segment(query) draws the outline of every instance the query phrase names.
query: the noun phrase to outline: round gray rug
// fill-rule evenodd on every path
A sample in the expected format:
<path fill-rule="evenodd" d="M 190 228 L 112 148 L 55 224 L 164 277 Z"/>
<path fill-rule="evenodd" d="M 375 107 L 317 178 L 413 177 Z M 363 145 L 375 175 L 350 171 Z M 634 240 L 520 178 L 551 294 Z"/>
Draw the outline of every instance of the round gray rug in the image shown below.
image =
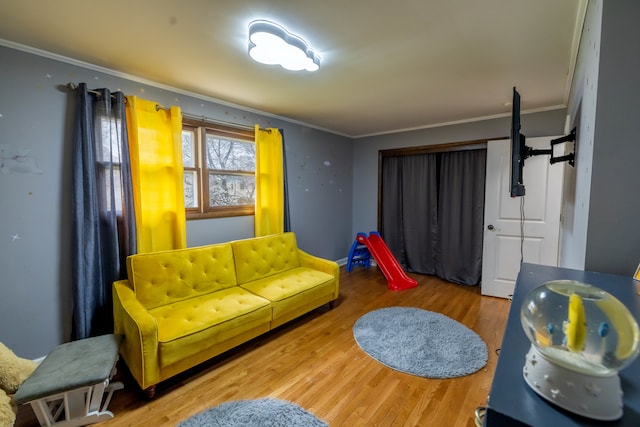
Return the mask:
<path fill-rule="evenodd" d="M 287 427 L 329 427 L 326 423 L 294 403 L 272 398 L 263 398 L 265 399 L 233 401 L 224 403 L 195 415 L 181 422 L 177 427 Z"/>
<path fill-rule="evenodd" d="M 412 307 L 390 307 L 375 310 L 366 314 L 357 320 L 353 328 L 354 337 L 359 346 L 371 357 L 390 368 L 413 375 L 431 378 L 450 378 L 468 375 L 484 367 L 488 359 L 487 346 L 480 336 L 462 324 L 442 314 Z"/>

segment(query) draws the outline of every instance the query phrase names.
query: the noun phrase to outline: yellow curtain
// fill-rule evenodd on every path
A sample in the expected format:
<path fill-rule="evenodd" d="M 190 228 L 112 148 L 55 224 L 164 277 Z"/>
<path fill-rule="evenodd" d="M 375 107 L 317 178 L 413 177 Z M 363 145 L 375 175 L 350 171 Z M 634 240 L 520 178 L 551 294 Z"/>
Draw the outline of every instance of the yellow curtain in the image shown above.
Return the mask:
<path fill-rule="evenodd" d="M 130 150 L 132 180 L 137 231 L 137 248 L 139 253 L 182 248 L 186 248 L 186 222 L 184 206 L 184 192 L 181 135 L 182 131 L 182 115 L 179 107 L 161 108 L 154 102 L 139 99 L 134 96 L 127 96 L 126 112 Z"/>
<path fill-rule="evenodd" d="M 256 124 L 255 131 L 256 155 L 256 179 L 255 218 L 254 233 L 256 237 L 284 232 L 284 173 L 283 168 L 282 137 L 278 128 L 261 129 Z"/>

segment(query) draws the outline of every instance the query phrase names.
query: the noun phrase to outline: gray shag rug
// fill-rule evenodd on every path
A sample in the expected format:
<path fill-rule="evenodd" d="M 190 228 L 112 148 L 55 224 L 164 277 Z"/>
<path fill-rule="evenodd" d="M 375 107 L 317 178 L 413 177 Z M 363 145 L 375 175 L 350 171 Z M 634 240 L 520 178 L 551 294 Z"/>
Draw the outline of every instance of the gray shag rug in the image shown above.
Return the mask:
<path fill-rule="evenodd" d="M 328 424 L 294 403 L 272 398 L 263 398 L 265 399 L 233 401 L 224 403 L 195 415 L 181 422 L 177 427 L 296 427 L 328 427 Z"/>
<path fill-rule="evenodd" d="M 488 359 L 487 346 L 480 336 L 462 324 L 442 314 L 421 309 L 408 307 L 390 307 L 371 311 L 357 320 L 353 328 L 354 337 L 359 346 L 371 357 L 390 368 L 413 375 L 431 378 L 451 378 L 463 376 L 473 373 L 485 366 Z"/>

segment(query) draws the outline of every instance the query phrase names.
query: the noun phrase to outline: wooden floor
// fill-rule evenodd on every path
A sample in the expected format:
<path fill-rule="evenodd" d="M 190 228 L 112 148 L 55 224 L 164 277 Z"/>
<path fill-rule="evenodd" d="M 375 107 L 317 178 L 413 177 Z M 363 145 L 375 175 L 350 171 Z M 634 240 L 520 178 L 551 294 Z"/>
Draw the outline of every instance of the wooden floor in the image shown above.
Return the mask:
<path fill-rule="evenodd" d="M 99 424 L 103 427 L 134 426 L 174 426 L 187 417 L 223 402 L 234 400 L 272 397 L 294 402 L 326 421 L 331 426 L 419 426 L 474 427 L 474 409 L 486 403 L 497 360 L 496 350 L 500 347 L 509 307 L 508 300 L 480 296 L 480 288 L 455 285 L 430 276 L 411 275 L 420 282 L 417 288 L 399 292 L 388 291 L 385 279 L 377 268 L 364 269 L 358 266 L 352 273 L 346 273 L 343 266 L 341 274 L 340 297 L 334 309 L 323 307 L 257 339 L 159 385 L 155 399 L 145 400 L 123 365 L 114 379 L 125 382 L 125 389 L 115 392 L 109 408 L 115 415 L 115 419 Z M 427 379 L 398 372 L 384 366 L 367 356 L 354 341 L 352 327 L 359 317 L 371 310 L 390 306 L 411 306 L 442 313 L 462 323 L 480 335 L 489 347 L 488 365 L 476 373 L 456 379 Z M 21 406 L 16 427 L 39 425 L 28 406 Z"/>

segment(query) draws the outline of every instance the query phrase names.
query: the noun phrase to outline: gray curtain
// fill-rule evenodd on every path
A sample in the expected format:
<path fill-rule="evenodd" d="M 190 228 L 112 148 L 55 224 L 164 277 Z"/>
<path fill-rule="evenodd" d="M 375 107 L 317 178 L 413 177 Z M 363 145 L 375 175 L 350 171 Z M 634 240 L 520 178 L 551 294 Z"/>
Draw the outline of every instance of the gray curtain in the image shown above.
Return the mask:
<path fill-rule="evenodd" d="M 282 139 L 283 170 L 284 201 L 284 224 L 283 231 L 287 232 L 291 231 L 290 216 L 289 202 L 288 189 L 288 177 L 287 170 L 286 151 L 284 135 L 284 129 L 279 129 Z"/>
<path fill-rule="evenodd" d="M 386 157 L 382 160 L 381 233 L 390 249 L 401 265 L 408 271 L 424 274 L 436 275 L 448 281 L 468 285 L 477 285 L 480 281 L 481 271 L 486 149 Z"/>
<path fill-rule="evenodd" d="M 73 156 L 72 162 L 73 174 L 72 202 L 73 206 L 72 232 L 73 314 L 72 339 L 81 339 L 113 332 L 112 281 L 126 276 L 125 260 L 128 255 L 136 252 L 135 229 L 124 94 L 118 92 L 111 94 L 108 89 L 88 90 L 86 84 L 81 83 L 76 91 L 77 99 L 74 127 Z"/>
<path fill-rule="evenodd" d="M 451 282 L 469 285 L 475 285 L 480 282 L 482 267 L 482 254 L 486 159 L 486 149 L 441 153 L 438 207 L 438 253 L 436 257 L 436 275 Z"/>
<path fill-rule="evenodd" d="M 438 218 L 437 213 L 437 156 L 433 154 L 421 154 L 423 155 L 386 157 L 383 161 L 382 174 L 382 221 L 381 233 L 387 245 L 399 262 L 406 270 L 426 274 L 435 274 L 435 262 Z"/>

